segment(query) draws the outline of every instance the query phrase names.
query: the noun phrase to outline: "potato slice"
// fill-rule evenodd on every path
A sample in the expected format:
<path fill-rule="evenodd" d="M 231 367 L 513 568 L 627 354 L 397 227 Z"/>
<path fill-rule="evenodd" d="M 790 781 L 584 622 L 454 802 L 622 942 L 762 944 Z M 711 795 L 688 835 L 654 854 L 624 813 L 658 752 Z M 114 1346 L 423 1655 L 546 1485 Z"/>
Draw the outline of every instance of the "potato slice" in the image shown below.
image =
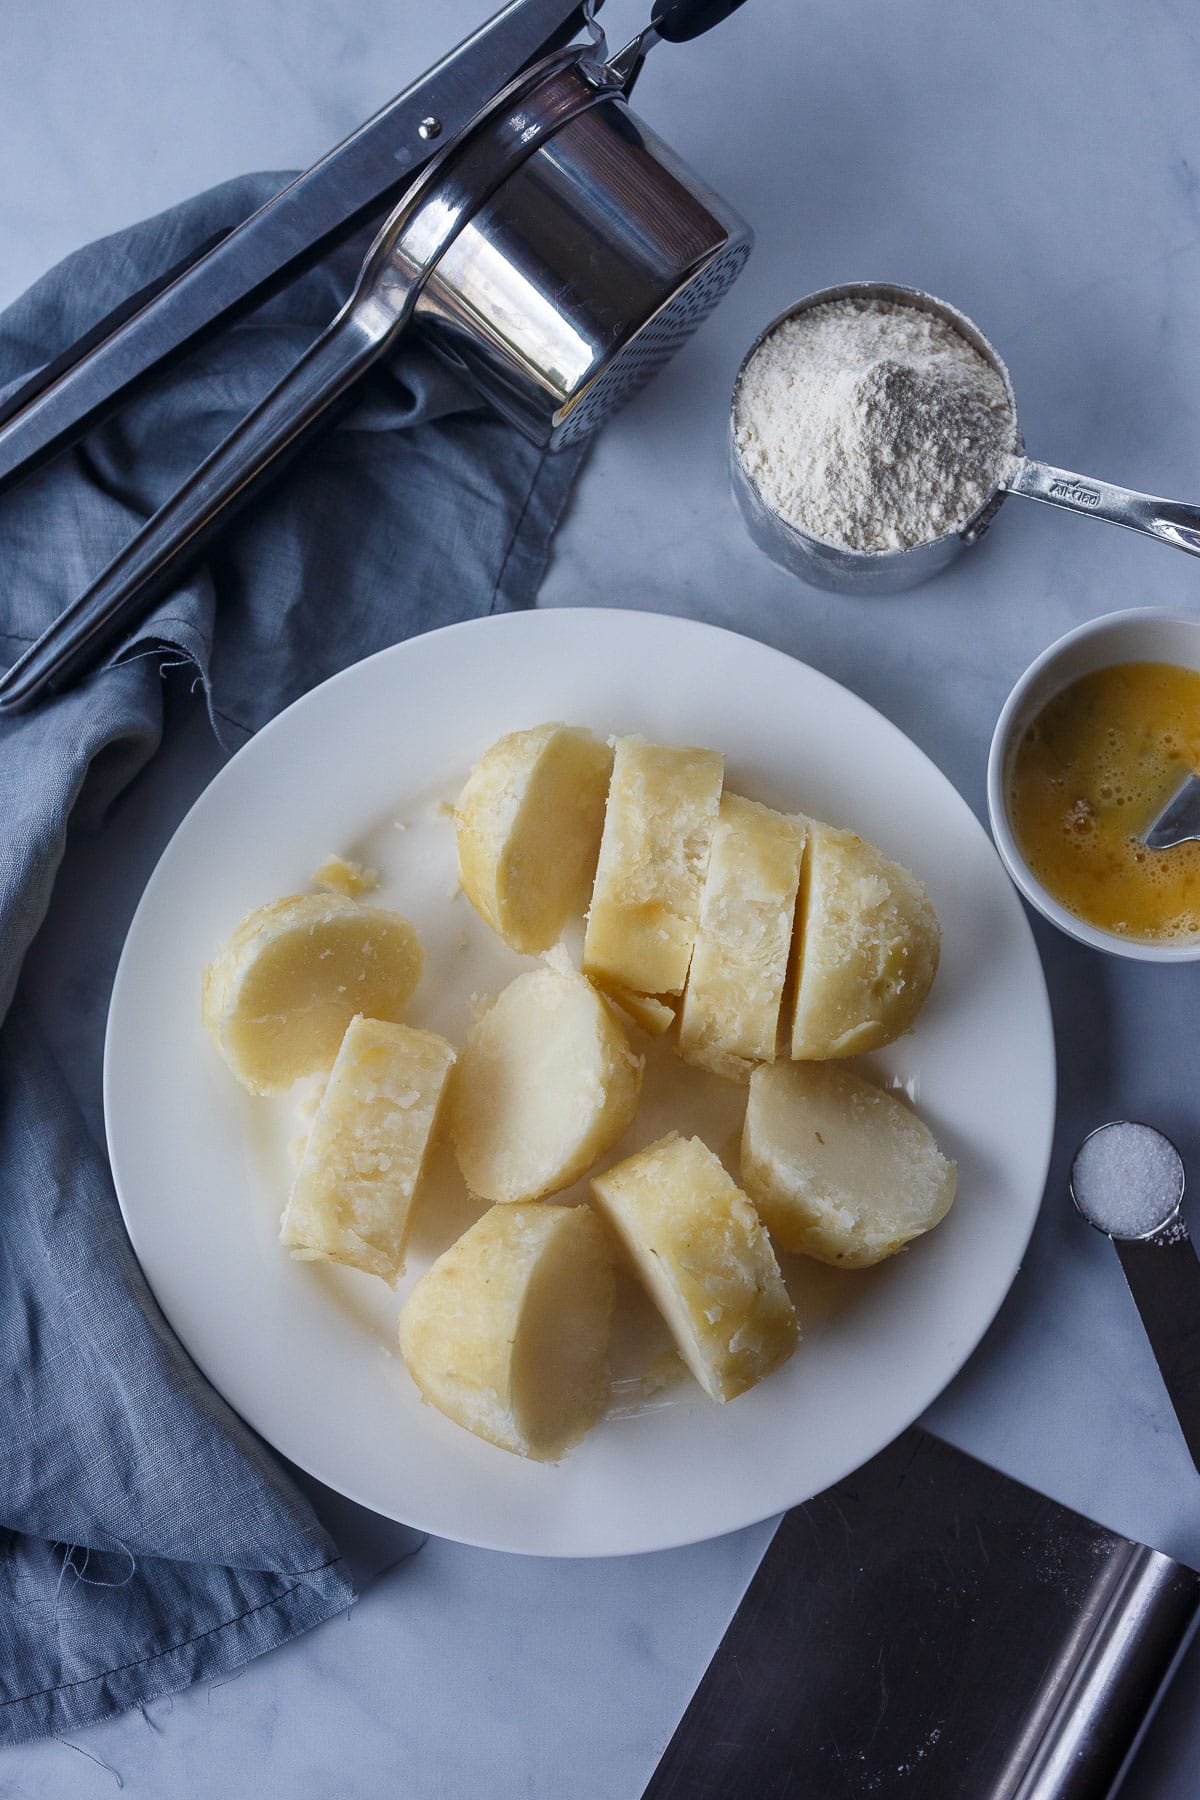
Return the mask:
<path fill-rule="evenodd" d="M 558 966 L 545 966 L 520 976 L 505 988 L 469 1032 L 452 1085 L 449 1128 L 462 1173 L 471 1192 L 488 1201 L 511 1203 L 533 1200 L 571 1185 L 619 1138 L 634 1116 L 640 1095 L 643 1061 L 631 1051 L 625 1031 L 603 999 L 565 960 Z"/>
<path fill-rule="evenodd" d="M 281 899 L 255 909 L 240 923 L 203 974 L 202 1018 L 225 1061 L 241 1084 L 257 1095 L 281 1092 L 300 1076 L 331 1068 L 351 1019 L 358 1014 L 395 1022 L 421 976 L 422 954 L 415 927 L 398 915 L 337 894 L 305 894 Z"/>
<path fill-rule="evenodd" d="M 572 911 L 583 908 L 597 862 L 613 750 L 584 729 L 553 723 L 510 734 L 493 744 L 471 771 L 455 808 L 460 885 L 486 922 L 516 951 L 533 954 L 546 950 L 558 939 Z"/>
<path fill-rule="evenodd" d="M 715 1401 L 729 1401 L 755 1384 L 792 1355 L 797 1339 L 796 1317 L 768 1238 L 752 1205 L 715 1156 L 698 1138 L 684 1139 L 673 1133 L 593 1178 L 592 1190 L 598 1205 L 626 1246 L 644 1284 L 665 1319 L 682 1356 L 698 1382 Z"/>
<path fill-rule="evenodd" d="M 765 1224 L 782 1247 L 847 1269 L 878 1263 L 939 1223 L 952 1206 L 956 1189 L 956 1166 L 943 1155 L 926 1125 L 900 1099 L 842 1067 L 826 1063 L 779 1063 L 758 1068 L 752 1076 L 740 1158 L 742 1179 Z"/>
<path fill-rule="evenodd" d="M 727 792 L 722 797 L 701 904 L 699 926 L 680 1018 L 679 1053 L 685 1060 L 736 1080 L 746 1080 L 756 1063 L 775 1059 L 807 823 Z"/>
<path fill-rule="evenodd" d="M 357 898 L 376 890 L 380 884 L 379 871 L 333 853 L 314 871 L 311 878 L 313 885 L 317 888 Z"/>
<path fill-rule="evenodd" d="M 941 930 L 925 889 L 914 875 L 853 833 L 814 822 L 802 873 L 798 918 L 799 950 L 791 1029 L 791 1056 L 798 1060 L 833 1058 L 861 1053 L 889 1043 L 911 1027 L 928 994 L 938 966 Z"/>
<path fill-rule="evenodd" d="M 694 748 L 668 748 L 630 736 L 617 741 L 594 888 L 584 944 L 583 971 L 604 988 L 622 988 L 633 994 L 669 997 L 683 992 L 698 924 L 701 897 L 723 781 L 723 759 L 717 752 Z"/>
<path fill-rule="evenodd" d="M 675 1023 L 677 1015 L 675 1007 L 668 1001 L 655 996 L 633 993 L 613 985 L 605 990 L 607 997 L 650 1036 L 657 1037 L 665 1035 Z"/>
<path fill-rule="evenodd" d="M 610 1387 L 608 1352 L 615 1284 L 609 1247 L 601 1224 L 587 1207 L 529 1204 L 492 1208 L 437 1260 L 415 1286 L 400 1315 L 400 1349 L 409 1372 L 427 1400 L 461 1426 L 501 1448 L 537 1460 L 554 1460 L 579 1441 L 605 1410 Z"/>
<path fill-rule="evenodd" d="M 280 1242 L 302 1260 L 327 1260 L 352 1266 L 394 1284 L 403 1270 L 410 1215 L 455 1053 L 450 1043 L 434 1033 L 359 1016 L 350 1023 L 320 1102 L 281 1226 Z"/>

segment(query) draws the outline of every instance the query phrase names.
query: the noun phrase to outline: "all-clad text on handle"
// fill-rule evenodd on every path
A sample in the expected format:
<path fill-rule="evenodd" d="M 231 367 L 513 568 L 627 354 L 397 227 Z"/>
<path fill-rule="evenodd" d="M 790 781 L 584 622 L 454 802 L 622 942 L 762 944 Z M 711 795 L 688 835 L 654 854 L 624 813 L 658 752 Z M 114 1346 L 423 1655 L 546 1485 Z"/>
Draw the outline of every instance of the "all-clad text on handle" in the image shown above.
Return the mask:
<path fill-rule="evenodd" d="M 1200 506 L 1144 494 L 1029 459 L 1014 459 L 1012 470 L 1003 484 L 1009 492 L 1136 530 L 1190 554 L 1200 556 Z"/>

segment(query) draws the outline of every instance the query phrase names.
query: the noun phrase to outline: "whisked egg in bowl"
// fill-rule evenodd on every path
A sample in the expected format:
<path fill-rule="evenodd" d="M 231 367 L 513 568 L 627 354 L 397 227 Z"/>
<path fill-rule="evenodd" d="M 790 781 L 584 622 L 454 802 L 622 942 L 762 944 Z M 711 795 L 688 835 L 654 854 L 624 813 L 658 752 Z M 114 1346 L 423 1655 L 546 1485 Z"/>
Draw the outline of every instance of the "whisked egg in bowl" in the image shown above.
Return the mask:
<path fill-rule="evenodd" d="M 1189 774 L 1200 771 L 1200 618 L 1167 609 L 1136 608 L 1101 616 L 1066 634 L 1039 656 L 1013 688 L 994 730 L 988 769 L 988 805 L 993 838 L 1010 876 L 1028 901 L 1062 930 L 1093 947 L 1140 961 L 1200 960 L 1200 842 L 1154 851 L 1143 842 L 1145 832 Z"/>

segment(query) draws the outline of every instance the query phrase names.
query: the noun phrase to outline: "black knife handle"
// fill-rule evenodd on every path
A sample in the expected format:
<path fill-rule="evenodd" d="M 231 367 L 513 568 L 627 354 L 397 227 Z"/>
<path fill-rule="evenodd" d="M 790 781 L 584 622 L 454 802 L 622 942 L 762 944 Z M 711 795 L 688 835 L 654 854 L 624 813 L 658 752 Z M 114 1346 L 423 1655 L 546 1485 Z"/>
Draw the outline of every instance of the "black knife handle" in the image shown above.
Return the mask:
<path fill-rule="evenodd" d="M 1200 1469 L 1200 1259 L 1182 1226 L 1174 1222 L 1155 1237 L 1142 1240 L 1113 1240 L 1128 1285 L 1136 1304 L 1194 1464 Z"/>

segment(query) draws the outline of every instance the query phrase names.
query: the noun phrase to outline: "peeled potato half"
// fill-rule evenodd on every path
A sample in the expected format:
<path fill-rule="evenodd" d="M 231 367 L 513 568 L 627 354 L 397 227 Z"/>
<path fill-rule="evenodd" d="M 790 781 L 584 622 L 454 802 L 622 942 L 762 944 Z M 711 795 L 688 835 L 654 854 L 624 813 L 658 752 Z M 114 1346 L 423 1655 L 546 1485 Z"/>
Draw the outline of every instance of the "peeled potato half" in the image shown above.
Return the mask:
<path fill-rule="evenodd" d="M 452 1083 L 449 1130 L 467 1188 L 484 1200 L 512 1203 L 536 1199 L 570 1186 L 617 1140 L 633 1118 L 640 1095 L 644 1062 L 631 1051 L 625 1031 L 602 997 L 564 961 L 560 966 L 544 966 L 518 977 L 503 990 L 469 1032 Z"/>
<path fill-rule="evenodd" d="M 615 1286 L 609 1247 L 600 1223 L 588 1208 L 532 1204 L 492 1208 L 435 1262 L 415 1286 L 400 1316 L 400 1347 L 406 1366 L 426 1399 L 456 1423 L 500 1448 L 538 1460 L 555 1460 L 580 1439 L 604 1411 L 609 1391 L 608 1346 Z"/>
<path fill-rule="evenodd" d="M 881 1261 L 939 1223 L 952 1206 L 956 1189 L 956 1166 L 942 1154 L 927 1126 L 898 1098 L 837 1064 L 779 1063 L 757 1069 L 752 1076 L 741 1151 L 741 1180 L 779 1246 L 845 1268 L 865 1267 Z"/>
<path fill-rule="evenodd" d="M 202 1018 L 226 1063 L 241 1084 L 257 1095 L 282 1092 L 301 1076 L 331 1068 L 351 1019 L 358 1014 L 395 1022 L 419 980 L 423 956 L 414 926 L 398 915 L 333 893 L 289 896 L 255 909 L 241 922 L 203 974 Z"/>
<path fill-rule="evenodd" d="M 803 866 L 798 914 L 799 951 L 791 1027 L 791 1056 L 798 1060 L 835 1058 L 862 1053 L 889 1043 L 911 1027 L 927 996 L 938 968 L 941 929 L 923 884 L 911 873 L 852 832 L 813 822 Z"/>
<path fill-rule="evenodd" d="M 615 1229 L 697 1381 L 715 1401 L 730 1400 L 757 1383 L 791 1355 L 797 1340 L 796 1317 L 768 1238 L 754 1208 L 704 1142 L 672 1134 L 593 1178 L 592 1189 L 597 1205 Z"/>
<path fill-rule="evenodd" d="M 571 913 L 585 903 L 600 845 L 612 750 L 584 729 L 551 722 L 498 739 L 472 769 L 455 808 L 460 885 L 483 918 L 511 946 L 521 953 L 539 954 L 557 941 Z"/>

